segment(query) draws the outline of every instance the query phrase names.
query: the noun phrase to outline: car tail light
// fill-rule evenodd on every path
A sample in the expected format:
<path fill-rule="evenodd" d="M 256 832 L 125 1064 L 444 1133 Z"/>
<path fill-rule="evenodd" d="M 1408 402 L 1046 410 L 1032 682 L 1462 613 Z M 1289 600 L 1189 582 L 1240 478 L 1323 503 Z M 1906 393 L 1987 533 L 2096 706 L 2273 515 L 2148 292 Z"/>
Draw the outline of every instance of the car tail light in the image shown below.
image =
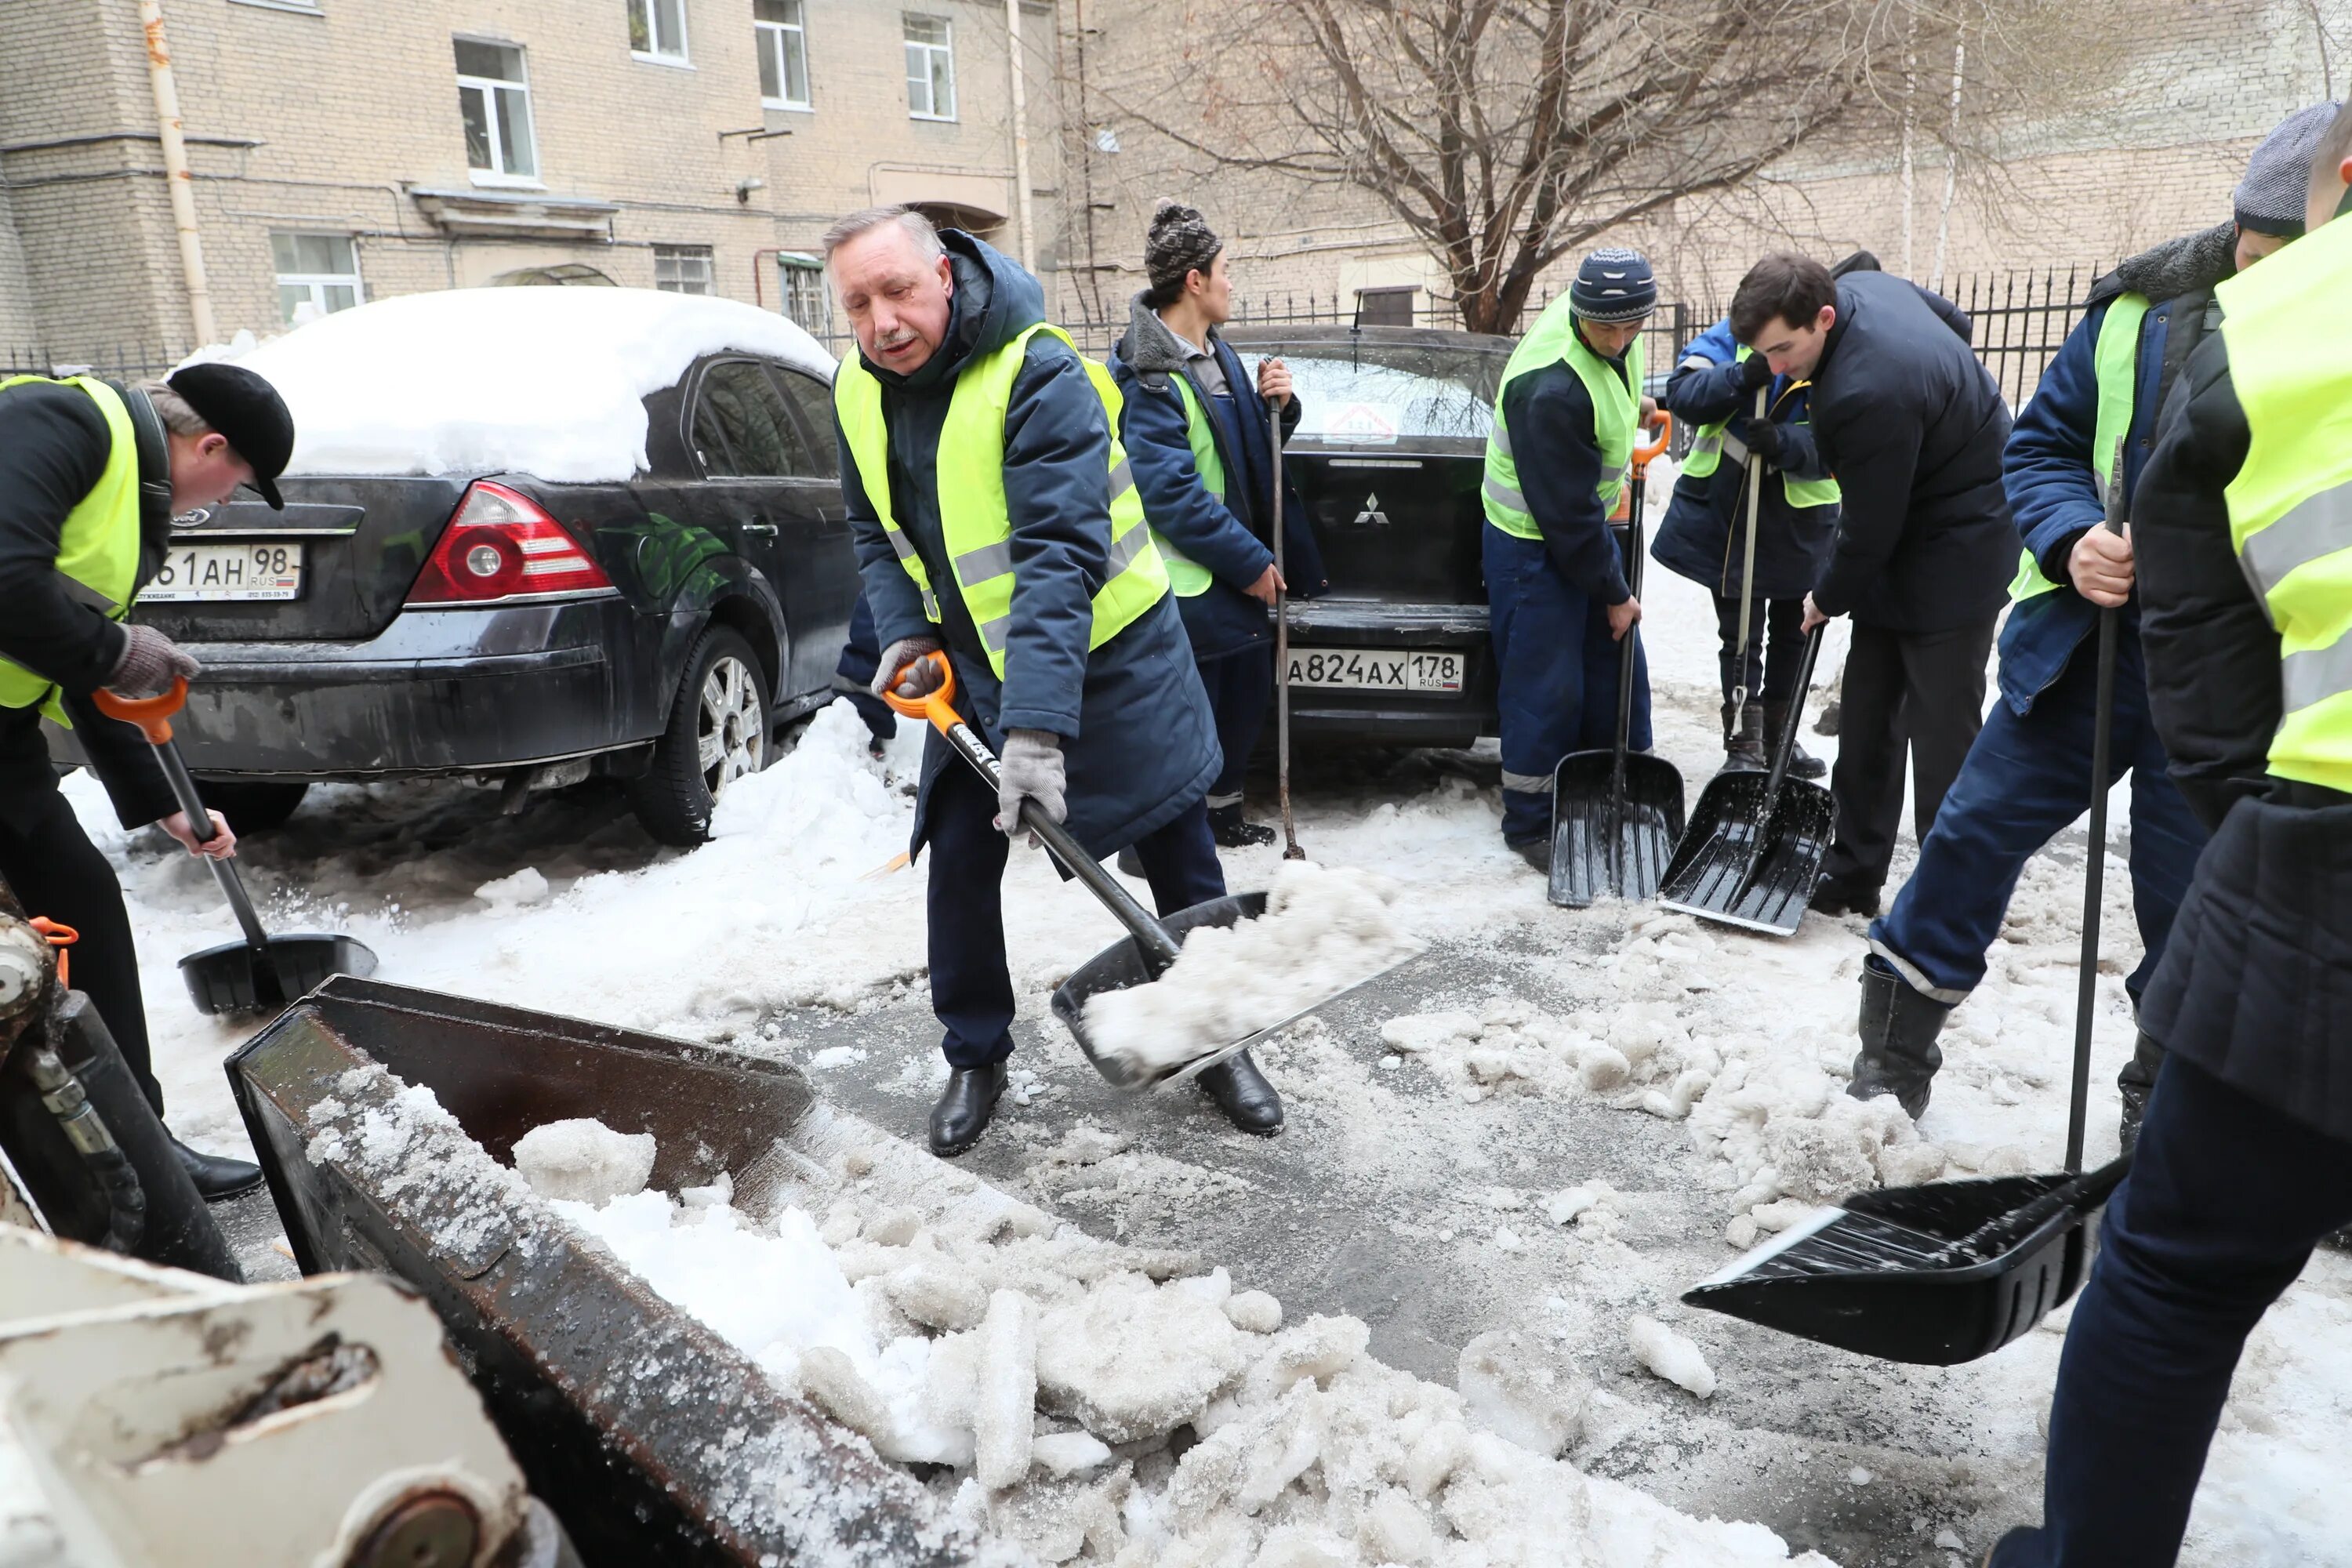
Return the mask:
<path fill-rule="evenodd" d="M 480 604 L 493 601 L 610 592 L 611 580 L 574 539 L 546 511 L 514 489 L 487 480 L 471 483 L 444 534 L 418 575 L 406 601 L 410 605 Z"/>

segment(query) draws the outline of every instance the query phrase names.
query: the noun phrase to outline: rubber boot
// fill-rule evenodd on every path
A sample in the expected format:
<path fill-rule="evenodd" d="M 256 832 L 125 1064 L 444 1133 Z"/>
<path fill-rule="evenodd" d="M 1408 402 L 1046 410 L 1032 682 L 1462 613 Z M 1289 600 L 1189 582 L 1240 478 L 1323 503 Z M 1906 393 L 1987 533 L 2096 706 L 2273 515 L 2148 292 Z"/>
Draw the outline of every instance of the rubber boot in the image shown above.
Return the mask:
<path fill-rule="evenodd" d="M 2165 1056 L 2164 1047 L 2143 1030 L 2137 1034 L 2133 1056 L 2118 1073 L 2117 1081 L 2122 1107 L 2119 1126 L 2120 1152 L 2127 1154 L 2133 1152 L 2147 1101 Z"/>
<path fill-rule="evenodd" d="M 1931 1080 L 1942 1059 L 1936 1039 L 1953 1005 L 1937 1002 L 1916 991 L 1874 953 L 1864 964 L 1858 1026 L 1861 1045 L 1845 1093 L 1858 1100 L 1891 1094 L 1916 1121 L 1929 1104 Z"/>
<path fill-rule="evenodd" d="M 988 1127 L 1009 1075 L 1005 1061 L 1001 1060 L 980 1068 L 954 1069 L 929 1118 L 929 1141 L 931 1151 L 941 1158 L 961 1154 L 975 1145 Z"/>
<path fill-rule="evenodd" d="M 1769 702 L 1764 705 L 1764 755 L 1768 758 L 1777 752 L 1777 749 L 1790 720 L 1792 705 L 1787 702 Z M 1792 747 L 1788 776 L 1804 780 L 1818 780 L 1828 773 L 1827 763 L 1805 752 L 1801 742 Z"/>
<path fill-rule="evenodd" d="M 1750 700 L 1740 712 L 1738 730 L 1734 728 L 1735 706 L 1727 701 L 1721 705 L 1721 715 L 1726 757 L 1723 771 L 1762 771 L 1768 766 L 1763 740 L 1763 715 L 1760 703 Z"/>

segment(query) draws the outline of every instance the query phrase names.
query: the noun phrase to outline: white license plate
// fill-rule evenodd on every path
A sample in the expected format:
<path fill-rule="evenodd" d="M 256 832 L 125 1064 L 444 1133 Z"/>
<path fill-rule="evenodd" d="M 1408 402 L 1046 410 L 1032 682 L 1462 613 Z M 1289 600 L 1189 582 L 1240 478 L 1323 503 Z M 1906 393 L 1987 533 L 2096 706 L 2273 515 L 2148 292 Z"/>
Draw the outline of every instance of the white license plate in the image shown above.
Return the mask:
<path fill-rule="evenodd" d="M 1457 651 L 1421 649 L 1366 649 L 1292 647 L 1288 651 L 1287 684 L 1293 687 L 1355 689 L 1458 693 L 1464 689 L 1465 655 Z"/>
<path fill-rule="evenodd" d="M 197 601 L 286 601 L 299 597 L 303 568 L 303 549 L 299 542 L 175 543 L 169 551 L 157 575 L 141 591 L 140 602 Z"/>

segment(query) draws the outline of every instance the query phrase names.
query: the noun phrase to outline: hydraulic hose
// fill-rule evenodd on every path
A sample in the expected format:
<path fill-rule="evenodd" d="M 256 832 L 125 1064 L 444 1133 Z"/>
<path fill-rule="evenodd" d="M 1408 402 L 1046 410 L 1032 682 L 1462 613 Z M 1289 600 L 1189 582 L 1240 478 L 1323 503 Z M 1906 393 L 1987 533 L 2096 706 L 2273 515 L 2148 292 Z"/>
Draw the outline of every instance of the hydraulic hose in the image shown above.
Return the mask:
<path fill-rule="evenodd" d="M 110 1212 L 104 1246 L 125 1256 L 133 1255 L 146 1232 L 147 1198 L 137 1173 L 89 1097 L 82 1084 L 54 1050 L 45 1045 L 26 1045 L 27 1072 L 43 1102 L 107 1199 Z"/>

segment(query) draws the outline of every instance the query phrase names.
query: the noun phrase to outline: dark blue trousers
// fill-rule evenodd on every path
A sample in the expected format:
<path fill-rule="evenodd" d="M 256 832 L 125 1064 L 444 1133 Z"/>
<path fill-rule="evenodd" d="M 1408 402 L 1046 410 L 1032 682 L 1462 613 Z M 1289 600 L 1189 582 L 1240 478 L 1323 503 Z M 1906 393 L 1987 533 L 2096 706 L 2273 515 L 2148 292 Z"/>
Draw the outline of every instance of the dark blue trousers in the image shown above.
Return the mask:
<path fill-rule="evenodd" d="M 2025 861 L 2090 806 L 2096 683 L 2095 645 L 2087 640 L 2022 718 L 2001 700 L 1971 746 L 1923 845 L 1915 870 L 1887 913 L 1870 927 L 1871 945 L 1916 989 L 1939 1001 L 1958 1003 L 1979 983 Z M 2131 772 L 2130 861 L 2135 912 L 2146 955 L 2126 984 L 2137 999 L 2159 959 L 2207 837 L 2168 774 L 2166 753 L 2149 717 L 2144 677 L 2134 658 L 2118 661 L 2111 758 L 2114 781 Z"/>
<path fill-rule="evenodd" d="M 1549 839 L 1552 823 L 1552 775 L 1562 758 L 1574 751 L 1612 749 L 1614 743 L 1621 644 L 1611 637 L 1605 608 L 1561 574 L 1540 541 L 1521 539 L 1488 524 L 1482 530 L 1484 567 L 1489 599 L 1490 633 L 1497 667 L 1497 702 L 1502 768 L 1504 837 L 1514 845 Z M 1653 744 L 1646 658 L 1637 651 L 1629 745 L 1643 752 Z"/>
<path fill-rule="evenodd" d="M 2303 1268 L 2315 1242 L 2352 1222 L 2352 1147 L 2263 1105 L 2172 1054 L 2158 1076 L 2129 1176 L 2107 1205 L 2099 1253 L 2068 1329 L 2051 1414 L 2042 1528 L 2008 1539 L 1991 1559 L 1995 1568 L 2167 1568 L 2175 1562 L 2209 1447 L 2247 1335 Z"/>
<path fill-rule="evenodd" d="M 871 691 L 881 655 L 877 626 L 868 603 L 862 591 L 856 602 L 849 625 L 847 638 L 837 664 L 835 688 L 845 696 L 877 741 L 887 741 L 896 734 L 897 713 Z"/>
<path fill-rule="evenodd" d="M 1260 643 L 1218 658 L 1199 660 L 1198 670 L 1212 708 L 1223 758 L 1223 768 L 1211 788 L 1205 803 L 1211 811 L 1240 807 L 1243 800 L 1244 773 L 1275 694 L 1275 676 L 1271 646 Z"/>
<path fill-rule="evenodd" d="M 1017 1010 L 1005 952 L 1001 889 L 1010 840 L 992 825 L 998 805 L 994 793 L 967 766 L 956 762 L 935 779 L 927 805 L 927 846 L 930 858 L 927 899 L 929 962 L 934 1012 L 945 1030 L 941 1048 L 951 1067 L 979 1068 L 1003 1059 L 1014 1049 L 1010 1028 Z M 1197 804 L 1135 845 L 1160 916 L 1227 892 L 1203 805 Z M 1070 953 L 1073 965 L 1092 954 Z"/>

